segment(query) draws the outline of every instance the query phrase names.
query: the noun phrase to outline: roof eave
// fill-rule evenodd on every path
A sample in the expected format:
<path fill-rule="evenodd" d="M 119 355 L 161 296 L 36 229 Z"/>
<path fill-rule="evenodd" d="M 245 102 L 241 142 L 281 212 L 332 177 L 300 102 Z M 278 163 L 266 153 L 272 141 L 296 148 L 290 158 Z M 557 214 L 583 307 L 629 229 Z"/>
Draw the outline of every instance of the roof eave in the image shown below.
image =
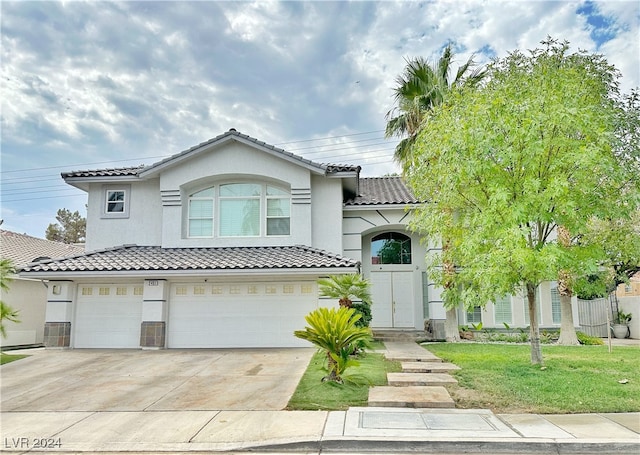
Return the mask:
<path fill-rule="evenodd" d="M 81 271 L 37 272 L 19 272 L 20 278 L 45 279 L 76 278 L 78 279 L 89 278 L 155 278 L 178 277 L 182 278 L 199 277 L 238 276 L 280 276 L 293 275 L 314 276 L 341 273 L 350 273 L 359 270 L 359 263 L 349 266 L 323 267 L 283 268 L 247 269 L 210 269 L 188 270 L 147 270 L 125 271 Z"/>
<path fill-rule="evenodd" d="M 98 176 L 76 177 L 63 177 L 65 183 L 85 191 L 89 191 L 89 184 L 94 183 L 113 183 L 117 184 L 126 183 L 132 183 L 140 180 L 139 176 Z"/>
<path fill-rule="evenodd" d="M 424 205 L 424 203 L 379 203 L 377 204 L 364 204 L 356 205 L 346 204 L 343 206 L 343 210 L 348 211 L 369 210 L 402 209 L 410 210 L 418 208 Z"/>

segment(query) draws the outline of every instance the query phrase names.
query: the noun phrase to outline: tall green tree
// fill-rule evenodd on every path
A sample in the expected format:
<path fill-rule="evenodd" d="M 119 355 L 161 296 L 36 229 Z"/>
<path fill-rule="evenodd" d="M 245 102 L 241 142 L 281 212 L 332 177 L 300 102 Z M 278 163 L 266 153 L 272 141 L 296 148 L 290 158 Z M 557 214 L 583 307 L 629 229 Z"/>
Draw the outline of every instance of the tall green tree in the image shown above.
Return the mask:
<path fill-rule="evenodd" d="M 449 42 L 438 61 L 432 64 L 422 57 L 418 57 L 407 60 L 403 73 L 396 78 L 396 86 L 394 90 L 394 106 L 386 115 L 387 124 L 385 133 L 386 137 L 396 136 L 402 138 L 396 147 L 394 159 L 405 169 L 411 164 L 414 145 L 419 132 L 428 126 L 425 122 L 430 112 L 436 107 L 441 105 L 451 91 L 462 86 L 475 87 L 482 81 L 486 74 L 486 69 L 476 67 L 472 57 L 459 67 L 452 79 L 454 59 L 453 45 Z M 447 341 L 459 341 L 456 306 L 450 302 L 445 302 L 446 314 L 445 332 Z M 451 291 L 445 294 L 451 296 L 456 288 L 455 282 L 455 266 L 451 263 L 445 265 L 450 279 L 443 285 Z M 442 239 L 443 249 L 448 250 L 452 245 L 448 239 Z"/>
<path fill-rule="evenodd" d="M 443 294 L 449 293 L 469 307 L 482 306 L 503 294 L 514 294 L 523 289 L 527 299 L 530 323 L 531 359 L 533 364 L 543 364 L 535 298 L 536 289 L 542 281 L 557 279 L 561 270 L 573 273 L 582 268 L 592 268 L 602 260 L 601 248 L 576 242 L 569 248 L 557 244 L 557 226 L 563 226 L 575 239 L 585 232 L 590 219 L 624 219 L 638 204 L 636 188 L 629 181 L 624 161 L 616 156 L 616 120 L 620 113 L 617 84 L 619 73 L 601 56 L 583 52 L 569 53 L 569 43 L 548 39 L 542 47 L 525 53 L 516 50 L 505 58 L 494 61 L 488 68 L 488 82 L 478 90 L 463 88 L 451 92 L 443 104 L 430 113 L 427 125 L 416 141 L 413 159 L 405 174 L 417 197 L 431 202 L 417 210 L 412 226 L 432 239 L 445 238 L 451 240 L 450 258 L 434 257 L 429 267 L 437 283 L 443 285 L 449 277 L 443 271 L 444 260 L 452 260 L 457 266 L 455 291 L 444 288 Z M 455 212 L 455 224 L 449 214 Z"/>
<path fill-rule="evenodd" d="M 86 219 L 80 215 L 78 211 L 72 212 L 65 208 L 57 210 L 56 219 L 58 223 L 49 224 L 45 233 L 45 238 L 48 240 L 66 243 L 69 244 L 85 242 L 86 232 Z"/>
<path fill-rule="evenodd" d="M 0 259 L 0 293 L 4 295 L 9 290 L 12 279 L 12 275 L 16 272 L 11 260 L 7 259 Z M 18 312 L 1 300 L 0 301 L 0 334 L 4 339 L 6 336 L 6 331 L 5 322 L 19 323 Z"/>

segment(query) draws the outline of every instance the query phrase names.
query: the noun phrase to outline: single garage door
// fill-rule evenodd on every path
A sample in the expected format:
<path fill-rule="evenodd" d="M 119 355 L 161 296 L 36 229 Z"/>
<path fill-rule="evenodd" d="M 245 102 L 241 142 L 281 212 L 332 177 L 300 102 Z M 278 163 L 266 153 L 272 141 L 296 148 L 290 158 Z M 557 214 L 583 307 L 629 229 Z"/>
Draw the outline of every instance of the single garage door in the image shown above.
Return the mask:
<path fill-rule="evenodd" d="M 213 284 L 209 283 L 173 284 L 171 288 L 168 324 L 168 348 L 274 347 L 310 346 L 307 342 L 294 337 L 293 331 L 304 329 L 306 322 L 304 317 L 317 307 L 318 298 L 316 282 L 299 282 L 245 283 Z"/>
<path fill-rule="evenodd" d="M 75 348 L 139 348 L 142 312 L 143 290 L 142 285 L 130 285 L 80 284 L 78 288 L 78 295 L 75 322 L 72 327 L 73 333 L 72 343 Z"/>

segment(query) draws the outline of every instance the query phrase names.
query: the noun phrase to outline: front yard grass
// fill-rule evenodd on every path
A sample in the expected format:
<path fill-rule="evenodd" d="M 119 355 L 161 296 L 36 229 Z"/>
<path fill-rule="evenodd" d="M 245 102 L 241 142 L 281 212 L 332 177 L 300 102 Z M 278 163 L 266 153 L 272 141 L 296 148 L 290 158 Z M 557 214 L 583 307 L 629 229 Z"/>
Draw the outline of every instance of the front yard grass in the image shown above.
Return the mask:
<path fill-rule="evenodd" d="M 0 365 L 1 365 L 27 357 L 29 357 L 26 355 L 19 354 L 14 355 L 6 354 L 5 352 L 1 352 L 3 353 L 0 353 Z"/>
<path fill-rule="evenodd" d="M 425 345 L 427 349 L 444 360 L 457 365 L 462 369 L 453 373 L 460 383 L 448 388 L 458 408 L 487 408 L 499 413 L 578 413 L 601 412 L 640 412 L 640 347 L 614 347 L 613 352 L 609 353 L 606 346 L 543 346 L 544 367 L 530 365 L 530 345 L 506 345 L 478 343 L 438 343 Z"/>
<path fill-rule="evenodd" d="M 322 378 L 327 375 L 326 366 L 326 354 L 318 351 L 312 358 L 308 367 L 287 406 L 287 410 L 345 410 L 350 407 L 367 406 L 369 386 L 387 385 L 386 373 L 400 371 L 400 363 L 387 361 L 382 354 L 367 352 L 358 358 L 360 365 L 356 367 L 350 367 L 343 376 L 345 384 L 337 384 L 330 382 L 321 382 Z"/>

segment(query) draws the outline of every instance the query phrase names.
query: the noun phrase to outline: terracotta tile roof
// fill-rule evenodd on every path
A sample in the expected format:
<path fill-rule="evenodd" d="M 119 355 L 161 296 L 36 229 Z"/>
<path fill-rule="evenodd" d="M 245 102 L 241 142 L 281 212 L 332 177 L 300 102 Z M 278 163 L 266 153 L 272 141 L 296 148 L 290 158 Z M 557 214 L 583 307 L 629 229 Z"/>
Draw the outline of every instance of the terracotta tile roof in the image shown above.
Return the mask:
<path fill-rule="evenodd" d="M 360 178 L 359 185 L 360 194 L 356 197 L 345 202 L 345 206 L 382 205 L 400 204 L 404 205 L 422 203 L 413 194 L 404 182 L 401 177 L 377 177 L 373 178 Z"/>
<path fill-rule="evenodd" d="M 222 140 L 230 136 L 234 136 L 253 143 L 261 147 L 272 150 L 286 157 L 317 169 L 320 171 L 328 173 L 351 172 L 360 172 L 360 166 L 339 164 L 331 164 L 317 163 L 284 150 L 232 129 L 207 141 L 201 143 L 153 164 L 149 166 L 142 165 L 133 167 L 113 168 L 107 169 L 85 170 L 66 172 L 61 173 L 63 178 L 119 177 L 136 177 L 143 172 L 148 172 L 157 167 L 161 166 L 191 153 L 196 150 Z"/>
<path fill-rule="evenodd" d="M 146 246 L 126 245 L 119 247 L 93 252 L 66 259 L 41 262 L 24 267 L 21 272 L 28 276 L 29 272 L 78 272 L 179 271 L 246 270 L 265 269 L 279 269 L 344 268 L 352 268 L 357 266 L 357 261 L 321 250 L 305 246 L 191 248 L 163 248 L 156 246 Z"/>
<path fill-rule="evenodd" d="M 84 247 L 51 241 L 9 231 L 4 230 L 0 230 L 1 235 L 0 250 L 0 257 L 10 259 L 17 268 L 25 265 L 40 257 L 59 258 L 76 255 L 84 253 Z"/>

